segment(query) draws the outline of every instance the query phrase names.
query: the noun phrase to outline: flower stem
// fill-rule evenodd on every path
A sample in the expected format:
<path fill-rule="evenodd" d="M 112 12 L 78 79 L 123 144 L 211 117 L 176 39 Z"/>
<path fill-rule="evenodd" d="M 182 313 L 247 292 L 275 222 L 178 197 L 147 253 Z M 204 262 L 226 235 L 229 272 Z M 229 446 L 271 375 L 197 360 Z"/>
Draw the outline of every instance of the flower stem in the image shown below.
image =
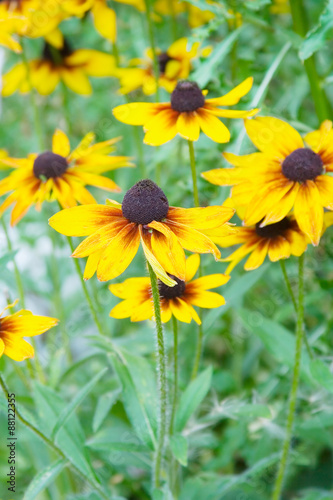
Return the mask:
<path fill-rule="evenodd" d="M 285 264 L 284 260 L 280 259 L 280 263 L 282 272 L 286 283 L 287 288 L 294 306 L 295 312 L 297 313 L 298 306 L 297 305 L 296 299 L 292 289 L 290 281 L 287 273 Z M 307 350 L 310 357 L 311 358 L 313 359 L 313 353 L 310 345 L 309 344 L 305 331 L 304 334 L 304 342 Z"/>
<path fill-rule="evenodd" d="M 67 133 L 71 135 L 73 131 L 71 119 L 71 115 L 69 107 L 69 99 L 68 90 L 64 82 L 61 82 L 62 91 L 63 99 L 63 103 L 65 119 L 67 126 Z"/>
<path fill-rule="evenodd" d="M 299 386 L 301 360 L 303 333 L 304 311 L 304 254 L 299 257 L 299 273 L 298 296 L 297 321 L 296 331 L 295 354 L 293 373 L 292 385 L 290 393 L 289 404 L 286 428 L 286 433 L 277 475 L 272 496 L 272 500 L 279 500 L 281 494 L 287 463 L 292 435 L 296 406 L 298 386 Z"/>
<path fill-rule="evenodd" d="M 172 315 L 173 331 L 173 371 L 174 371 L 173 390 L 172 407 L 171 414 L 169 430 L 171 436 L 174 430 L 174 423 L 177 403 L 178 395 L 178 326 L 177 319 Z"/>
<path fill-rule="evenodd" d="M 315 57 L 313 55 L 304 61 L 304 66 L 306 71 L 310 86 L 312 97 L 313 98 L 317 115 L 320 122 L 330 118 L 332 115 L 331 107 L 324 90 L 322 87 L 318 73 L 317 73 Z M 291 11 L 294 27 L 294 31 L 302 37 L 306 36 L 308 29 L 308 22 L 306 14 L 306 10 L 303 4 L 303 0 L 290 0 Z"/>
<path fill-rule="evenodd" d="M 194 203 L 195 207 L 199 207 L 199 200 L 197 183 L 196 170 L 195 158 L 193 142 L 189 140 L 188 141 L 190 159 L 191 171 L 192 175 L 193 187 L 193 191 Z"/>
<path fill-rule="evenodd" d="M 44 151 L 45 147 L 43 133 L 43 129 L 41 123 L 40 115 L 38 106 L 36 102 L 36 94 L 31 82 L 31 78 L 30 69 L 26 55 L 23 40 L 22 36 L 20 41 L 22 48 L 22 54 L 21 52 L 22 61 L 26 69 L 27 74 L 27 78 L 30 89 L 29 95 L 30 97 L 30 102 L 34 117 L 34 122 L 35 130 L 37 135 L 39 147 L 40 151 Z"/>
<path fill-rule="evenodd" d="M 203 336 L 203 330 L 202 325 L 201 323 L 198 327 L 198 334 L 196 350 L 195 358 L 191 376 L 191 380 L 194 380 L 197 376 L 202 352 Z"/>
<path fill-rule="evenodd" d="M 91 312 L 91 314 L 100 334 L 105 336 L 105 333 L 102 326 L 100 322 L 92 300 L 89 293 L 86 283 L 83 278 L 81 270 L 79 261 L 75 258 L 74 257 L 74 262 L 77 273 L 80 279 L 80 280 L 84 294 Z M 72 254 L 74 251 L 74 246 L 71 237 L 67 236 L 67 238 Z"/>
<path fill-rule="evenodd" d="M 158 372 L 159 406 L 159 423 L 157 447 L 154 459 L 153 484 L 155 488 L 159 488 L 160 484 L 162 458 L 163 454 L 167 427 L 167 389 L 166 366 L 166 358 L 164 340 L 164 336 L 161 318 L 161 313 L 160 300 L 157 279 L 155 274 L 149 262 L 147 262 L 151 285 L 153 300 L 157 339 L 157 366 Z"/>
<path fill-rule="evenodd" d="M 68 459 L 65 455 L 60 448 L 59 448 L 46 436 L 33 425 L 26 420 L 21 414 L 16 404 L 15 413 L 18 419 L 28 428 L 42 440 L 48 446 L 54 451 L 62 458 L 68 461 Z M 110 496 L 106 495 L 99 485 L 95 483 L 84 475 L 81 472 L 74 464 L 69 461 L 69 464 L 73 470 L 77 473 L 77 475 L 87 483 L 99 493 L 104 500 L 109 500 Z M 0 374 L 0 385 L 6 397 L 8 398 L 9 391 L 3 379 Z"/>
<path fill-rule="evenodd" d="M 159 103 L 159 68 L 157 56 L 156 51 L 156 47 L 155 43 L 153 23 L 152 24 L 151 0 L 145 0 L 146 10 L 146 17 L 147 21 L 149 38 L 153 56 L 153 66 L 155 79 L 156 89 L 156 99 Z"/>

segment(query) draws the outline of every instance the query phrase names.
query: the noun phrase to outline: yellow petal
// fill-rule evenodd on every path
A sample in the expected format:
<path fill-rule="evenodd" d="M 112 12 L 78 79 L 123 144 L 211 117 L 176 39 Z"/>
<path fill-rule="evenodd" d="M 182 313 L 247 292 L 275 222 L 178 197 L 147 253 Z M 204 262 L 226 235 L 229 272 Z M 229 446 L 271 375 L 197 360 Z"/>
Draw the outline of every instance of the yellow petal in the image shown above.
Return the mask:
<path fill-rule="evenodd" d="M 218 249 L 214 243 L 206 236 L 202 233 L 194 229 L 179 223 L 171 221 L 168 221 L 168 225 L 170 229 L 174 232 L 180 243 L 185 249 L 195 253 L 212 253 L 216 259 L 220 258 L 220 253 Z"/>
<path fill-rule="evenodd" d="M 216 292 L 202 291 L 196 293 L 192 293 L 188 296 L 186 295 L 191 304 L 203 308 L 214 308 L 219 307 L 225 304 L 225 298 Z"/>
<path fill-rule="evenodd" d="M 1 332 L 2 339 L 5 345 L 4 354 L 6 355 L 15 361 L 22 361 L 25 359 L 34 357 L 34 350 L 31 345 L 21 338 L 17 337 L 9 332 Z"/>
<path fill-rule="evenodd" d="M 279 159 L 283 159 L 295 150 L 304 147 L 303 141 L 299 133 L 294 128 L 284 121 L 273 117 L 256 117 L 256 118 L 245 120 L 245 126 L 248 134 L 251 140 L 257 148 L 263 152 Z"/>
<path fill-rule="evenodd" d="M 187 304 L 185 301 L 177 297 L 175 298 L 170 300 L 169 303 L 172 314 L 176 317 L 176 319 L 182 322 L 186 323 L 190 323 L 192 319 L 192 316 Z"/>
<path fill-rule="evenodd" d="M 291 250 L 290 248 L 290 244 L 288 240 L 281 236 L 272 239 L 269 243 L 268 253 L 269 257 L 272 262 L 275 262 L 281 259 L 285 259 L 290 257 Z"/>
<path fill-rule="evenodd" d="M 265 240 L 260 241 L 258 245 L 253 249 L 251 254 L 247 260 L 244 266 L 244 269 L 248 271 L 256 269 L 262 265 L 264 261 L 267 254 L 268 249 L 269 241 L 268 239 L 263 239 Z"/>
<path fill-rule="evenodd" d="M 60 233 L 69 236 L 87 236 L 93 233 L 102 227 L 110 223 L 113 217 L 118 217 L 122 216 L 121 210 L 117 208 L 94 204 L 92 205 L 84 205 L 60 211 L 49 219 L 50 226 Z"/>
<path fill-rule="evenodd" d="M 188 282 L 192 280 L 197 272 L 199 268 L 200 264 L 200 255 L 198 254 L 194 254 L 192 255 L 186 259 L 186 276 L 185 281 Z"/>
<path fill-rule="evenodd" d="M 240 84 L 228 93 L 223 96 L 218 98 L 206 99 L 206 102 L 215 106 L 227 106 L 237 104 L 241 98 L 245 95 L 251 90 L 253 83 L 253 77 L 249 77 Z"/>
<path fill-rule="evenodd" d="M 176 136 L 177 132 L 177 124 L 178 112 L 171 109 L 163 109 L 144 125 L 147 131 L 144 137 L 144 143 L 153 146 L 158 146 L 163 144 L 171 140 Z"/>
<path fill-rule="evenodd" d="M 166 225 L 159 222 L 153 221 L 148 225 L 154 229 L 151 239 L 151 247 L 153 253 L 166 272 L 175 276 L 185 282 L 185 256 L 184 251 L 176 236 Z"/>
<path fill-rule="evenodd" d="M 94 275 L 97 270 L 98 263 L 100 259 L 103 252 L 103 250 L 100 250 L 96 252 L 91 254 L 90 254 L 87 260 L 83 276 L 84 280 L 88 280 L 89 279 Z"/>
<path fill-rule="evenodd" d="M 26 310 L 20 310 L 18 312 L 1 319 L 1 328 L 18 336 L 24 337 L 40 335 L 54 326 L 58 323 L 58 319 L 42 316 L 33 315 L 30 311 Z"/>
<path fill-rule="evenodd" d="M 286 179 L 285 181 L 269 182 L 255 192 L 251 202 L 249 205 L 245 216 L 244 223 L 250 226 L 255 224 L 263 219 L 267 213 L 271 214 L 270 221 L 273 217 L 273 213 L 275 216 L 275 222 L 285 217 L 289 211 L 284 211 L 288 208 L 288 203 L 284 204 L 280 212 L 280 207 L 279 202 L 285 195 L 290 194 L 292 195 L 295 183 Z"/>
<path fill-rule="evenodd" d="M 74 92 L 81 95 L 90 95 L 92 92 L 92 88 L 89 81 L 87 76 L 81 68 L 62 68 L 61 72 L 61 76 L 66 86 Z"/>
<path fill-rule="evenodd" d="M 200 133 L 200 128 L 199 121 L 195 112 L 184 112 L 179 114 L 177 121 L 177 131 L 182 137 L 191 141 L 197 141 L 199 137 Z"/>
<path fill-rule="evenodd" d="M 212 275 L 204 276 L 197 279 L 193 281 L 189 284 L 187 286 L 187 290 L 190 286 L 189 290 L 194 291 L 198 289 L 204 290 L 208 290 L 210 289 L 219 287 L 223 285 L 229 281 L 230 277 L 229 275 L 219 274 L 214 274 Z"/>
<path fill-rule="evenodd" d="M 317 177 L 316 176 L 315 182 L 318 189 L 321 201 L 322 206 L 323 206 L 331 210 L 333 210 L 333 177 L 332 177 L 328 175 L 321 175 Z"/>
<path fill-rule="evenodd" d="M 57 129 L 54 134 L 52 140 L 52 152 L 56 154 L 60 155 L 66 158 L 69 155 L 70 151 L 70 143 L 68 138 L 64 132 L 59 129 Z"/>
<path fill-rule="evenodd" d="M 310 239 L 314 246 L 318 246 L 323 226 L 323 212 L 324 214 L 319 192 L 314 181 L 307 181 L 301 185 L 295 201 L 294 214 L 299 227 Z"/>
<path fill-rule="evenodd" d="M 114 220 L 108 224 L 104 226 L 82 241 L 72 254 L 72 256 L 76 258 L 85 257 L 108 246 L 121 230 L 125 228 L 128 224 L 127 220 L 123 218 L 114 218 Z"/>
<path fill-rule="evenodd" d="M 92 12 L 94 20 L 94 24 L 97 31 L 105 38 L 111 41 L 111 42 L 115 42 L 116 38 L 116 15 L 113 9 L 109 8 L 105 2 L 101 1 L 96 1 L 92 9 Z"/>
<path fill-rule="evenodd" d="M 202 207 L 186 209 L 175 207 L 170 207 L 168 212 L 167 219 L 176 222 L 189 226 L 195 229 L 200 230 L 216 228 L 222 225 L 230 219 L 234 215 L 235 211 L 233 208 L 222 206 L 211 206 L 207 207 Z"/>
<path fill-rule="evenodd" d="M 138 229 L 136 224 L 131 223 L 126 226 L 112 239 L 110 243 L 104 251 L 99 262 L 97 269 L 97 276 L 100 281 L 106 281 L 115 278 L 124 272 L 132 261 L 138 250 L 140 243 L 140 238 Z"/>
<path fill-rule="evenodd" d="M 167 104 L 162 105 L 150 103 L 130 103 L 115 107 L 112 112 L 116 119 L 124 123 L 131 125 L 143 125 L 150 121 L 153 117 L 163 109 L 167 109 L 171 105 Z"/>
<path fill-rule="evenodd" d="M 303 254 L 306 250 L 308 242 L 308 238 L 302 233 L 292 229 L 290 229 L 286 232 L 285 236 L 288 240 L 290 244 L 290 252 L 292 255 L 299 256 Z"/>
<path fill-rule="evenodd" d="M 215 116 L 203 108 L 200 108 L 197 112 L 198 120 L 199 118 L 200 127 L 205 134 L 214 141 L 218 143 L 224 143 L 229 142 L 230 138 L 230 133 L 226 126 Z"/>
<path fill-rule="evenodd" d="M 18 63 L 20 64 L 15 65 L 12 69 L 5 74 L 2 79 L 2 96 L 6 97 L 12 95 L 20 86 L 22 81 L 27 78 L 26 71 L 26 66 L 22 63 Z"/>

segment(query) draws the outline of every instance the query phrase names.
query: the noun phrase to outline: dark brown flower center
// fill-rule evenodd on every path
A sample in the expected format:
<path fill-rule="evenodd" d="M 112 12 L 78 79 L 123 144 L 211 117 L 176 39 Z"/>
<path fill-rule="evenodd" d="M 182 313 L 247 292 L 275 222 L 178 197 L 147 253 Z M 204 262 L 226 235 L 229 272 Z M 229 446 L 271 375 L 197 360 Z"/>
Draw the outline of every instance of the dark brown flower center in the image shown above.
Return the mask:
<path fill-rule="evenodd" d="M 289 229 L 291 227 L 291 223 L 290 218 L 286 217 L 280 221 L 279 222 L 264 226 L 265 227 L 260 227 L 260 225 L 262 221 L 258 222 L 255 227 L 256 234 L 261 237 L 268 238 L 273 238 L 275 237 L 284 235 L 285 231 Z"/>
<path fill-rule="evenodd" d="M 161 298 L 170 299 L 178 297 L 182 297 L 185 293 L 186 283 L 175 276 L 171 274 L 168 274 L 170 278 L 171 278 L 177 282 L 176 286 L 170 287 L 166 285 L 166 284 L 159 280 L 158 281 L 159 293 Z"/>
<path fill-rule="evenodd" d="M 161 74 L 165 73 L 167 63 L 173 59 L 165 52 L 163 53 L 161 53 L 158 57 L 159 70 Z"/>
<path fill-rule="evenodd" d="M 69 44 L 67 40 L 64 40 L 63 48 L 59 49 L 56 48 L 50 44 L 45 42 L 42 57 L 43 59 L 48 61 L 55 65 L 62 65 L 64 60 L 67 56 L 71 55 L 73 51 Z"/>
<path fill-rule="evenodd" d="M 200 88 L 195 82 L 187 81 L 180 81 L 174 90 L 171 95 L 171 106 L 173 110 L 180 112 L 189 112 L 194 111 L 201 107 L 203 107 L 205 103 L 205 99 Z"/>
<path fill-rule="evenodd" d="M 162 190 L 152 181 L 147 179 L 138 182 L 125 194 L 122 205 L 123 216 L 132 222 L 139 224 L 146 225 L 154 221 L 160 221 L 166 217 L 169 209 L 168 199 Z"/>
<path fill-rule="evenodd" d="M 36 178 L 41 179 L 45 178 L 47 179 L 52 178 L 61 177 L 63 173 L 67 170 L 68 166 L 67 160 L 63 157 L 57 154 L 48 151 L 41 154 L 35 159 L 33 167 L 33 172 Z"/>
<path fill-rule="evenodd" d="M 323 172 L 323 162 L 320 156 L 310 149 L 308 148 L 298 148 L 286 157 L 282 164 L 282 171 L 285 177 L 293 181 L 301 182 L 302 183 L 308 180 L 312 180 L 314 179 Z"/>

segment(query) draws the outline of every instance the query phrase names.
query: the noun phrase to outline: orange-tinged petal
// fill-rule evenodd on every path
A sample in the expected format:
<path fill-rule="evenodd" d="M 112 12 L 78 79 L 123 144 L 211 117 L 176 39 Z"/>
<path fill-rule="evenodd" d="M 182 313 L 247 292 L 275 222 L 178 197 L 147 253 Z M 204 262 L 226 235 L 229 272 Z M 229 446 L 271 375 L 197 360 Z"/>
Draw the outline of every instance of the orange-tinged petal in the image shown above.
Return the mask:
<path fill-rule="evenodd" d="M 192 280 L 197 272 L 199 268 L 200 264 L 200 255 L 198 254 L 194 254 L 192 255 L 186 259 L 186 268 L 185 281 L 188 282 Z"/>
<path fill-rule="evenodd" d="M 170 300 L 169 303 L 172 314 L 174 315 L 176 319 L 182 322 L 186 323 L 190 323 L 192 319 L 191 311 L 190 311 L 186 302 L 178 297 L 175 298 Z"/>
<path fill-rule="evenodd" d="M 293 181 L 283 180 L 271 182 L 264 185 L 254 193 L 252 200 L 247 209 L 244 221 L 245 224 L 251 226 L 262 220 L 266 215 L 268 213 L 278 211 L 279 202 L 289 191 L 290 193 L 294 185 Z M 282 210 L 279 220 L 285 217 L 286 213 Z"/>
<path fill-rule="evenodd" d="M 49 219 L 50 226 L 60 233 L 69 236 L 88 236 L 104 226 L 110 223 L 114 217 L 121 217 L 122 213 L 121 209 L 101 205 L 93 204 L 91 205 L 84 205 L 60 211 Z"/>
<path fill-rule="evenodd" d="M 69 172 L 69 173 L 86 184 L 104 189 L 105 190 L 113 192 L 120 192 L 121 190 L 119 186 L 112 180 L 106 177 L 94 174 L 94 173 L 80 171 L 75 169 L 75 168 Z"/>
<path fill-rule="evenodd" d="M 288 240 L 281 236 L 279 236 L 269 241 L 268 253 L 269 257 L 272 262 L 275 262 L 281 259 L 285 259 L 290 257 L 291 250 L 290 248 L 290 244 Z"/>
<path fill-rule="evenodd" d="M 144 137 L 144 143 L 153 146 L 158 146 L 163 144 L 171 140 L 176 136 L 177 132 L 177 124 L 178 112 L 171 109 L 164 109 L 154 116 L 154 118 L 148 121 L 144 126 L 146 133 Z"/>
<path fill-rule="evenodd" d="M 263 226 L 277 222 L 281 220 L 291 211 L 294 205 L 295 201 L 299 188 L 299 184 L 295 183 L 293 187 L 279 200 L 275 207 L 271 208 L 267 214 L 262 222 L 261 226 Z"/>
<path fill-rule="evenodd" d="M 233 208 L 222 206 L 211 206 L 207 207 L 203 207 L 184 209 L 176 207 L 170 207 L 167 216 L 167 220 L 186 225 L 198 230 L 211 229 L 218 227 L 226 222 L 234 215 L 235 211 Z"/>
<path fill-rule="evenodd" d="M 226 270 L 226 274 L 230 274 L 230 273 L 239 262 L 247 255 L 254 250 L 259 243 L 259 241 L 255 241 L 257 242 L 250 242 L 246 243 L 239 248 L 227 257 L 228 258 L 221 259 L 221 261 L 230 262 L 230 263 Z"/>
<path fill-rule="evenodd" d="M 176 236 L 166 225 L 159 222 L 154 221 L 149 224 L 154 230 L 151 236 L 151 247 L 153 253 L 166 272 L 175 276 L 185 282 L 185 256 L 184 251 Z"/>
<path fill-rule="evenodd" d="M 134 310 L 138 305 L 137 302 L 132 299 L 127 299 L 129 300 L 123 300 L 112 309 L 109 314 L 111 318 L 112 317 L 116 319 L 120 319 L 129 318 L 132 314 Z"/>
<path fill-rule="evenodd" d="M 251 140 L 257 148 L 263 152 L 279 159 L 283 159 L 295 150 L 304 147 L 303 141 L 299 133 L 294 128 L 284 121 L 273 117 L 258 117 L 245 120 L 245 126 L 248 134 Z"/>
<path fill-rule="evenodd" d="M 89 279 L 94 275 L 97 270 L 98 263 L 100 259 L 103 252 L 103 250 L 101 250 L 94 253 L 90 254 L 87 260 L 83 276 L 84 280 L 88 280 Z"/>
<path fill-rule="evenodd" d="M 130 103 L 115 107 L 112 112 L 116 119 L 124 123 L 131 125 L 144 125 L 152 119 L 158 113 L 163 109 L 167 109 L 171 106 L 167 103 L 163 104 L 165 105 L 150 103 Z"/>
<path fill-rule="evenodd" d="M 131 278 L 127 279 L 122 283 L 113 284 L 109 285 L 109 290 L 116 296 L 123 299 L 132 298 L 137 298 L 140 296 L 147 298 L 147 296 L 150 292 L 150 279 L 145 277 L 146 278 Z"/>
<path fill-rule="evenodd" d="M 285 236 L 288 240 L 290 245 L 290 252 L 292 255 L 299 256 L 303 254 L 306 250 L 308 242 L 308 238 L 302 233 L 299 232 L 291 229 L 286 232 Z"/>
<path fill-rule="evenodd" d="M 300 186 L 295 202 L 294 209 L 294 214 L 299 227 L 310 239 L 313 245 L 317 246 L 319 243 L 323 226 L 323 216 L 324 212 L 321 201 L 320 194 L 314 181 L 307 181 Z"/>
<path fill-rule="evenodd" d="M 100 281 L 106 281 L 115 278 L 124 272 L 132 261 L 138 250 L 140 243 L 140 238 L 137 225 L 133 223 L 129 223 L 112 239 L 109 245 L 105 248 L 97 267 L 97 276 Z"/>
<path fill-rule="evenodd" d="M 80 68 L 74 68 L 76 67 L 68 68 L 64 68 L 64 66 L 61 70 L 61 75 L 62 79 L 66 86 L 74 92 L 80 95 L 91 95 L 92 91 L 92 88 L 88 78 L 84 71 Z"/>
<path fill-rule="evenodd" d="M 118 233 L 128 225 L 128 221 L 123 218 L 114 218 L 110 223 L 104 226 L 81 242 L 75 250 L 72 255 L 72 257 L 78 258 L 87 256 L 109 245 L 113 239 L 118 235 Z"/>
<path fill-rule="evenodd" d="M 228 93 L 223 96 L 218 98 L 206 99 L 206 102 L 215 106 L 225 106 L 234 105 L 238 103 L 240 99 L 250 91 L 252 87 L 253 83 L 253 77 L 249 77 L 240 84 L 233 89 Z"/>
<path fill-rule="evenodd" d="M 154 314 L 153 303 L 151 298 L 150 298 L 139 304 L 132 310 L 131 319 L 132 322 L 135 322 L 147 320 L 152 318 Z"/>
<path fill-rule="evenodd" d="M 69 155 L 70 151 L 70 143 L 68 138 L 64 132 L 59 129 L 57 129 L 53 135 L 52 142 L 52 152 L 56 154 L 60 155 L 66 158 Z"/>
<path fill-rule="evenodd" d="M 200 126 L 204 134 L 205 134 L 211 139 L 215 142 L 220 143 L 224 143 L 229 142 L 230 138 L 230 133 L 227 127 L 215 116 L 202 107 L 197 110 L 197 114 Z"/>
<path fill-rule="evenodd" d="M 3 354 L 5 349 L 5 345 L 2 339 L 0 337 L 0 358 Z"/>
<path fill-rule="evenodd" d="M 26 310 L 21 310 L 16 313 L 5 317 L 1 319 L 1 328 L 11 333 L 21 337 L 25 337 L 39 335 L 50 329 L 58 323 L 58 319 L 43 316 L 33 315 L 30 311 Z"/>
<path fill-rule="evenodd" d="M 317 177 L 316 177 L 315 181 L 320 197 L 322 206 L 323 206 L 331 210 L 333 210 L 333 177 L 332 177 L 328 175 L 321 175 Z"/>
<path fill-rule="evenodd" d="M 166 322 L 170 321 L 172 314 L 169 301 L 163 300 L 161 303 L 161 318 L 163 323 L 168 323 Z"/>
<path fill-rule="evenodd" d="M 196 141 L 199 139 L 200 131 L 200 125 L 197 116 L 196 112 L 184 112 L 179 114 L 176 127 L 179 134 L 184 138 L 191 141 Z"/>
<path fill-rule="evenodd" d="M 168 221 L 168 225 L 170 229 L 174 232 L 178 239 L 180 243 L 185 249 L 195 253 L 212 253 L 216 259 L 220 258 L 220 252 L 214 243 L 207 237 L 202 233 L 194 229 L 179 223 L 172 221 Z"/>
<path fill-rule="evenodd" d="M 256 269 L 262 265 L 264 261 L 267 254 L 269 243 L 269 239 L 265 239 L 260 241 L 258 245 L 253 249 L 251 254 L 247 260 L 244 266 L 244 269 L 248 271 Z"/>

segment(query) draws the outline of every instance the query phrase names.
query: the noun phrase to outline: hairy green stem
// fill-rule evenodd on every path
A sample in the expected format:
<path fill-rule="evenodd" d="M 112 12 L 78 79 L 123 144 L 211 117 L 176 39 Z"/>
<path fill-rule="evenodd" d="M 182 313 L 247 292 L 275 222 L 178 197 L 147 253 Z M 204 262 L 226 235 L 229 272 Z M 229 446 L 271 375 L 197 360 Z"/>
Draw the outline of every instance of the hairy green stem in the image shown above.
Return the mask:
<path fill-rule="evenodd" d="M 145 0 L 146 10 L 146 17 L 147 21 L 149 38 L 153 56 L 153 66 L 156 88 L 156 99 L 159 103 L 159 67 L 158 60 L 156 52 L 156 47 L 154 35 L 154 31 L 152 19 L 151 4 L 151 0 Z"/>
<path fill-rule="evenodd" d="M 64 454 L 60 448 L 59 448 L 46 436 L 33 425 L 26 420 L 21 414 L 16 405 L 15 409 L 15 413 L 18 419 L 28 428 L 34 433 L 48 446 L 54 451 L 62 458 L 68 461 L 70 466 L 77 474 L 81 479 L 87 483 L 93 488 L 101 495 L 103 499 L 108 500 L 110 497 L 104 493 L 100 486 L 89 479 L 84 475 L 81 472 L 73 463 L 69 461 L 68 457 Z M 0 384 L 3 392 L 8 399 L 9 391 L 3 379 L 0 374 Z"/>
<path fill-rule="evenodd" d="M 173 434 L 174 428 L 174 423 L 177 404 L 178 394 L 178 326 L 177 319 L 172 315 L 173 333 L 173 369 L 174 373 L 173 386 L 172 407 L 171 412 L 170 423 L 169 427 L 170 435 Z"/>
<path fill-rule="evenodd" d="M 30 90 L 29 94 L 31 107 L 33 111 L 34 118 L 34 122 L 35 130 L 37 135 L 39 146 L 40 151 L 44 151 L 45 147 L 44 139 L 43 134 L 43 129 L 41 123 L 40 114 L 38 106 L 36 102 L 36 97 L 35 90 L 31 83 L 31 77 L 29 64 L 26 56 L 25 49 L 23 41 L 23 38 L 21 38 L 22 54 L 21 52 L 22 61 L 26 69 L 27 75 L 27 79 L 29 84 Z"/>
<path fill-rule="evenodd" d="M 296 332 L 295 353 L 292 383 L 290 394 L 285 438 L 277 475 L 273 491 L 272 500 L 279 500 L 282 490 L 286 469 L 292 435 L 296 407 L 298 386 L 299 386 L 303 333 L 304 313 L 304 254 L 299 257 L 299 273 L 298 296 L 297 321 Z"/>
<path fill-rule="evenodd" d="M 292 288 L 286 269 L 285 263 L 284 260 L 280 259 L 280 263 L 282 272 L 285 280 L 286 286 L 292 301 L 296 314 L 297 314 L 298 305 L 294 294 Z M 310 357 L 311 358 L 313 359 L 314 355 L 313 354 L 312 349 L 309 343 L 305 331 L 304 334 L 304 342 L 307 350 Z"/>
<path fill-rule="evenodd" d="M 189 140 L 188 141 L 189 152 L 190 158 L 191 171 L 192 177 L 193 187 L 193 191 L 194 203 L 195 207 L 199 207 L 199 199 L 197 183 L 196 169 L 195 158 L 193 142 Z"/>
<path fill-rule="evenodd" d="M 157 278 L 149 262 L 147 262 L 149 273 L 153 300 L 155 321 L 156 325 L 157 343 L 157 359 L 158 379 L 159 401 L 159 423 L 157 449 L 156 450 L 154 459 L 153 484 L 155 488 L 159 488 L 161 479 L 161 471 L 163 454 L 167 430 L 167 389 L 166 366 L 166 357 L 164 341 L 164 336 L 161 318 L 161 309 Z"/>
<path fill-rule="evenodd" d="M 309 81 L 312 97 L 313 98 L 317 115 L 320 122 L 324 121 L 326 119 L 330 119 L 332 115 L 332 111 L 331 107 L 321 83 L 316 67 L 315 55 L 313 55 L 305 60 L 304 63 L 305 70 Z M 294 31 L 302 37 L 306 36 L 308 29 L 308 22 L 305 7 L 302 0 L 290 0 L 291 11 L 294 27 Z"/>
<path fill-rule="evenodd" d="M 89 293 L 86 283 L 83 278 L 82 273 L 80 266 L 80 264 L 77 258 L 73 258 L 76 270 L 80 280 L 83 291 L 94 321 L 97 327 L 99 332 L 101 335 L 105 335 L 105 333 L 101 324 L 98 318 L 98 315 L 95 308 L 92 300 Z M 67 240 L 71 249 L 72 254 L 74 251 L 74 246 L 71 237 L 67 236 Z"/>

